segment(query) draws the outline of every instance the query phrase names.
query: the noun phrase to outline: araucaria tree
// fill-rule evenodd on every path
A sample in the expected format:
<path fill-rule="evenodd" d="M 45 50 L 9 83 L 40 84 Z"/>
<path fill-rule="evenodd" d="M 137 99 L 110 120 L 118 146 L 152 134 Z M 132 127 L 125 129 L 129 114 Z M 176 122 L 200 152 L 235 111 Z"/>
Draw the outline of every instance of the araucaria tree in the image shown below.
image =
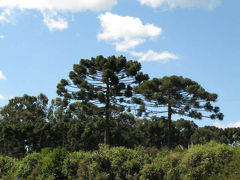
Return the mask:
<path fill-rule="evenodd" d="M 214 106 L 210 103 L 216 102 L 218 95 L 213 93 L 209 93 L 196 82 L 190 79 L 179 76 L 172 76 L 168 77 L 166 76 L 160 79 L 156 78 L 150 80 L 144 81 L 141 85 L 135 88 L 135 92 L 141 96 L 144 100 L 144 101 L 140 98 L 133 98 L 133 101 L 141 105 L 139 109 L 139 113 L 154 113 L 158 114 L 161 113 L 165 113 L 168 120 L 168 148 L 171 148 L 171 129 L 172 115 L 176 114 L 189 117 L 196 119 L 208 118 L 212 119 L 216 119 L 223 120 L 223 115 L 220 111 L 219 107 Z"/>
<path fill-rule="evenodd" d="M 123 111 L 126 104 L 129 99 L 132 95 L 133 87 L 140 84 L 144 80 L 148 80 L 148 75 L 144 75 L 141 71 L 141 64 L 136 61 L 127 61 L 125 57 L 121 56 L 118 57 L 112 56 L 105 58 L 102 56 L 97 56 L 96 58 L 86 59 L 81 59 L 79 64 L 73 64 L 73 70 L 69 74 L 69 80 L 63 79 L 61 81 L 57 86 L 57 93 L 64 98 L 70 100 L 74 102 L 79 101 L 83 103 L 91 103 L 96 105 L 99 107 L 98 111 L 103 111 L 105 119 L 104 124 L 104 144 L 109 144 L 110 122 L 112 114 L 112 110 L 120 109 Z"/>

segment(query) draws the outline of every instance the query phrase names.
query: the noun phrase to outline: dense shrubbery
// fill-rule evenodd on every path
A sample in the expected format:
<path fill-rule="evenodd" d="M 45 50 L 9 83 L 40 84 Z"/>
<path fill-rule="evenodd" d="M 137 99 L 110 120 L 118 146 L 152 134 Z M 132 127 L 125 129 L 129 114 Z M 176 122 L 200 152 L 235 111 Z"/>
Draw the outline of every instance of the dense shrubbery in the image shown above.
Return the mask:
<path fill-rule="evenodd" d="M 69 153 L 64 148 L 49 149 L 45 149 L 40 153 L 35 153 L 29 154 L 21 160 L 17 160 L 6 156 L 0 156 L 0 175 L 2 179 L 49 179 L 53 180 L 82 179 L 135 179 L 150 180 L 154 179 L 159 180 L 163 179 L 170 180 L 176 180 L 180 179 L 193 180 L 220 179 L 239 179 L 240 175 L 239 171 L 240 151 L 240 147 L 237 146 L 233 147 L 227 145 L 214 142 L 211 142 L 204 145 L 195 145 L 188 150 L 178 147 L 171 151 L 165 149 L 159 150 L 155 148 L 148 148 L 138 147 L 133 149 L 129 149 L 124 147 L 109 147 L 104 145 L 100 145 L 98 150 L 85 152 L 84 151 Z"/>

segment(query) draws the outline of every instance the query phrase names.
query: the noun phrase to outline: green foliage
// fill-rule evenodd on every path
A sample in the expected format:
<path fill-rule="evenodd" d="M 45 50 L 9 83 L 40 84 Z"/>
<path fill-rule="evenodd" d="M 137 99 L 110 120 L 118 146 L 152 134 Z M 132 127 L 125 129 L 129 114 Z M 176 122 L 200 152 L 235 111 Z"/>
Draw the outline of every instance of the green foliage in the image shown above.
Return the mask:
<path fill-rule="evenodd" d="M 145 162 L 151 162 L 151 158 L 141 149 L 129 149 L 122 147 L 109 148 L 108 146 L 100 145 L 99 150 L 97 151 L 85 153 L 82 152 L 74 153 L 67 158 L 64 162 L 63 172 L 70 178 L 91 179 L 103 178 L 108 179 L 135 179 L 139 176 L 139 172 L 142 168 Z"/>
<path fill-rule="evenodd" d="M 153 180 L 209 180 L 226 179 L 235 180 L 239 179 L 240 175 L 239 171 L 240 151 L 240 147 L 238 146 L 233 147 L 223 144 L 212 142 L 201 145 L 195 145 L 188 150 L 178 147 L 171 151 L 164 149 L 148 148 L 138 147 L 134 149 L 131 149 L 123 147 L 111 147 L 104 145 L 100 145 L 98 150 L 85 152 L 81 151 L 72 153 L 68 153 L 64 148 L 56 148 L 52 150 L 44 149 L 41 154 L 37 153 L 29 154 L 21 160 L 17 161 L 13 158 L 0 156 L 1 179 L 11 180 L 20 179 L 56 180 L 99 179 L 109 180 L 114 179 L 121 179 L 126 180 L 130 179 Z"/>
<path fill-rule="evenodd" d="M 145 147 L 154 147 L 161 148 L 167 145 L 167 137 L 166 135 L 168 131 L 167 122 L 165 118 L 162 118 L 152 117 L 151 120 L 144 119 L 142 124 L 140 124 L 138 128 L 136 130 L 136 135 L 138 139 L 140 139 L 139 145 L 140 144 Z M 172 129 L 174 129 L 173 126 Z"/>
<path fill-rule="evenodd" d="M 40 170 L 40 177 L 46 179 L 44 178 L 49 178 L 53 179 L 60 180 L 66 179 L 65 175 L 62 172 L 62 166 L 64 161 L 68 154 L 68 150 L 67 152 L 64 148 L 57 148 L 55 149 L 46 155 L 42 161 L 42 164 Z"/>
<path fill-rule="evenodd" d="M 223 120 L 223 115 L 220 111 L 219 107 L 214 107 L 211 103 L 216 102 L 217 98 L 217 94 L 211 93 L 208 92 L 204 89 L 196 82 L 188 78 L 184 78 L 181 76 L 166 76 L 162 78 L 154 78 L 151 80 L 144 81 L 141 85 L 135 88 L 135 92 L 144 96 L 146 106 L 150 107 L 154 106 L 154 107 L 159 109 L 153 111 L 161 112 L 170 111 L 166 109 L 171 107 L 171 114 L 177 114 L 190 117 L 196 119 L 201 119 L 204 117 L 208 117 L 212 119 L 218 119 Z M 210 115 L 206 115 L 202 112 L 203 110 L 206 112 L 211 113 Z M 141 103 L 143 101 L 137 100 Z"/>
<path fill-rule="evenodd" d="M 174 136 L 178 139 L 177 144 L 179 144 L 185 147 L 186 148 L 188 148 L 188 144 L 189 146 L 192 142 L 191 143 L 191 138 L 198 128 L 198 127 L 193 121 L 189 121 L 182 119 L 180 119 L 174 122 L 174 123 L 176 130 L 176 134 L 178 135 Z"/>
<path fill-rule="evenodd" d="M 204 145 L 196 145 L 188 151 L 182 159 L 180 165 L 179 163 L 179 167 L 181 171 L 181 178 L 184 179 L 189 179 L 202 180 L 206 179 L 212 175 L 216 175 L 221 172 L 225 165 L 229 163 L 232 159 L 233 155 L 233 150 L 230 146 L 213 142 L 211 142 Z"/>
<path fill-rule="evenodd" d="M 143 169 L 140 172 L 141 176 L 140 177 L 141 180 L 163 180 L 164 178 L 164 173 L 162 169 L 160 168 L 162 167 L 158 165 L 160 164 L 152 163 L 150 164 L 148 164 L 144 165 Z"/>
<path fill-rule="evenodd" d="M 48 98 L 43 94 L 36 96 L 30 96 L 25 94 L 23 97 L 17 97 L 10 99 L 8 104 L 1 109 L 0 114 L 1 117 L 0 122 L 0 140 L 1 144 L 0 149 L 0 153 L 6 155 L 12 156 L 20 158 L 24 157 L 27 152 L 31 152 L 38 151 L 43 147 L 44 140 L 46 140 L 45 128 L 47 115 L 47 110 Z"/>
<path fill-rule="evenodd" d="M 209 178 L 214 180 L 221 179 L 236 180 L 240 179 L 240 161 L 240 147 L 238 146 L 234 146 L 233 149 L 233 154 L 232 159 L 229 163 L 224 166 L 223 170 L 216 175 L 214 174 Z"/>
<path fill-rule="evenodd" d="M 215 106 L 215 108 L 211 103 L 216 102 L 217 98 L 217 94 L 209 93 L 196 82 L 188 78 L 184 78 L 181 76 L 166 76 L 162 78 L 154 78 L 150 80 L 143 81 L 140 85 L 134 88 L 135 93 L 139 95 L 139 99 L 140 98 L 144 99 L 142 100 L 135 98 L 132 101 L 139 104 L 138 113 L 139 116 L 142 116 L 143 112 L 145 115 L 152 114 L 158 114 L 163 113 L 168 120 L 168 148 L 171 149 L 172 147 L 172 143 L 173 135 L 171 123 L 172 123 L 172 115 L 176 114 L 196 119 L 208 118 L 223 120 L 223 115 L 220 111 L 219 107 Z"/>
<path fill-rule="evenodd" d="M 85 158 L 90 156 L 90 152 L 85 152 L 79 151 L 81 152 L 74 152 L 68 155 L 66 159 L 64 160 L 63 165 L 62 171 L 65 177 L 68 177 L 68 179 L 77 179 L 79 173 L 78 172 L 79 166 L 81 161 L 82 162 Z"/>
<path fill-rule="evenodd" d="M 48 98 L 43 94 L 36 96 L 25 95 L 11 99 L 7 105 L 0 109 L 0 179 L 24 179 L 55 180 L 76 179 L 164 179 L 168 180 L 189 179 L 240 179 L 239 167 L 240 155 L 240 149 L 237 145 L 240 141 L 240 128 L 221 129 L 210 126 L 199 128 L 193 122 L 182 119 L 172 123 L 172 115 L 176 114 L 196 119 L 208 118 L 223 120 L 223 115 L 218 107 L 213 106 L 217 99 L 217 94 L 207 92 L 196 82 L 190 79 L 177 76 L 149 79 L 147 75 L 140 72 L 141 64 L 136 61 L 128 61 L 122 56 L 117 57 L 113 56 L 106 58 L 99 56 L 95 58 L 82 59 L 79 64 L 74 64 L 73 69 L 69 74 L 69 80 L 62 79 L 57 86 L 57 94 L 62 97 L 54 99 L 48 108 Z M 146 117 L 151 113 L 162 113 L 166 115 L 160 117 L 154 116 L 148 119 L 136 118 L 132 113 L 138 108 L 137 114 L 139 118 L 144 112 Z M 113 146 L 99 145 L 104 142 Z M 194 146 L 188 150 L 184 149 L 190 145 Z M 227 146 L 235 144 L 235 147 Z M 168 150 L 164 149 L 168 145 Z"/>
<path fill-rule="evenodd" d="M 226 145 L 228 141 L 226 135 L 225 137 L 224 130 L 222 129 L 220 129 L 214 126 L 207 126 L 200 128 L 196 129 L 196 130 L 191 137 L 191 142 L 194 144 L 204 144 L 210 142 L 212 140 L 213 140 L 220 143 L 226 143 Z"/>
<path fill-rule="evenodd" d="M 46 156 L 48 154 L 52 151 L 52 148 L 48 147 L 44 147 L 46 148 L 41 149 L 41 154 L 42 156 Z"/>
<path fill-rule="evenodd" d="M 150 157 L 141 150 L 143 149 L 129 149 L 122 147 L 117 147 L 115 148 L 111 148 L 109 153 L 110 157 L 111 165 L 111 170 L 113 173 L 115 178 L 124 179 L 131 179 L 138 178 L 138 173 L 142 168 L 142 167 L 145 162 L 150 160 Z"/>
<path fill-rule="evenodd" d="M 110 124 L 113 116 L 113 112 L 123 112 L 127 103 L 129 102 L 129 98 L 132 97 L 133 91 L 133 87 L 140 83 L 144 80 L 148 79 L 148 75 L 144 75 L 141 71 L 141 64 L 136 61 L 127 61 L 125 57 L 121 56 L 118 57 L 112 56 L 105 58 L 102 56 L 97 56 L 96 58 L 86 59 L 81 59 L 79 64 L 74 64 L 73 69 L 69 74 L 69 80 L 63 79 L 60 82 L 57 86 L 57 93 L 64 99 L 61 101 L 70 103 L 70 101 L 74 101 L 74 105 L 70 105 L 70 109 L 74 110 L 71 106 L 79 107 L 79 104 L 82 110 L 83 105 L 81 104 L 85 104 L 85 107 L 91 107 L 90 111 L 86 110 L 84 112 L 90 112 L 90 114 L 98 114 L 105 117 L 104 126 L 104 143 L 108 144 L 110 139 L 109 135 L 110 131 Z"/>
<path fill-rule="evenodd" d="M 10 173 L 11 173 L 11 172 L 15 167 L 17 163 L 16 159 L 6 156 L 0 156 L 0 178 L 1 178 L 6 175 Z"/>
<path fill-rule="evenodd" d="M 39 153 L 31 153 L 33 154 L 29 154 L 20 161 L 17 167 L 16 172 L 16 177 L 20 180 L 29 179 L 33 179 L 38 175 L 39 167 L 39 162 L 41 161 L 42 157 Z"/>

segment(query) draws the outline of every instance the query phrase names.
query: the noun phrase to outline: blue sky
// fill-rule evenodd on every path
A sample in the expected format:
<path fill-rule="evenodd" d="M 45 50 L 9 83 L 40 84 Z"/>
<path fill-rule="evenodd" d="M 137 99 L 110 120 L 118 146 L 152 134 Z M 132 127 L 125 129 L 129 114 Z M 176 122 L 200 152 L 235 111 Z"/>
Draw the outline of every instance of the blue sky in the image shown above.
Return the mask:
<path fill-rule="evenodd" d="M 239 10 L 240 2 L 236 0 L 229 1 L 213 0 L 82 0 L 0 0 L 0 106 L 7 104 L 10 98 L 24 94 L 37 95 L 42 92 L 51 99 L 56 97 L 56 86 L 60 79 L 67 77 L 72 65 L 78 63 L 81 58 L 90 58 L 101 54 L 105 56 L 116 55 L 123 55 L 130 59 L 141 61 L 143 71 L 153 77 L 162 77 L 166 75 L 181 75 L 199 82 L 206 90 L 219 94 L 218 104 L 225 116 L 222 122 L 209 120 L 195 121 L 198 125 L 216 125 L 220 127 L 240 126 L 240 118 L 238 112 L 240 105 L 240 86 L 238 78 L 240 77 L 239 45 L 240 41 L 240 14 Z"/>

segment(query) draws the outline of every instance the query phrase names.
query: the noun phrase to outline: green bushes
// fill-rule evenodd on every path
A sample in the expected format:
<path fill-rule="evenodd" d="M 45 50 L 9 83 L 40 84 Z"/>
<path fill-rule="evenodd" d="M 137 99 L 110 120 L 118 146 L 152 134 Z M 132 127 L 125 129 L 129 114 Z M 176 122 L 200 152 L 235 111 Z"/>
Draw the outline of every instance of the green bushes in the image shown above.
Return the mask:
<path fill-rule="evenodd" d="M 58 180 L 62 180 L 67 178 L 66 177 L 62 172 L 62 169 L 63 163 L 68 154 L 68 152 L 63 148 L 57 148 L 55 149 L 45 156 L 43 160 L 42 159 L 42 164 L 40 170 L 40 177 L 44 179 L 49 179 L 54 180 L 54 179 Z"/>
<path fill-rule="evenodd" d="M 17 163 L 17 161 L 13 158 L 6 156 L 0 156 L 0 178 L 4 177 L 5 175 L 10 174 L 12 169 L 14 169 Z"/>
<path fill-rule="evenodd" d="M 34 154 L 29 154 L 19 162 L 19 163 L 16 170 L 16 177 L 20 180 L 28 179 L 32 179 L 38 175 L 38 170 L 39 166 L 38 165 L 39 163 L 42 159 L 41 155 L 38 153 L 32 153 Z"/>
<path fill-rule="evenodd" d="M 155 148 L 147 148 L 139 147 L 134 149 L 130 149 L 123 147 L 111 147 L 100 145 L 98 150 L 90 152 L 83 152 L 83 151 L 71 153 L 62 148 L 57 148 L 52 150 L 48 148 L 43 149 L 41 153 L 35 153 L 29 154 L 21 160 L 17 160 L 9 157 L 0 156 L 0 179 L 22 179 L 41 180 L 45 179 L 54 180 L 72 180 L 76 179 L 80 180 L 95 179 L 108 180 L 115 179 L 132 180 L 136 179 L 145 180 L 208 180 L 226 179 L 235 180 L 240 179 L 240 164 L 240 147 L 237 146 L 233 147 L 227 145 L 214 142 L 212 142 L 202 145 L 196 145 L 188 150 L 180 148 L 177 148 L 171 151 L 165 149 L 159 150 Z"/>
<path fill-rule="evenodd" d="M 64 174 L 70 179 L 72 178 L 87 179 L 133 179 L 139 177 L 139 172 L 142 168 L 145 163 L 151 159 L 141 148 L 137 149 L 128 149 L 123 147 L 119 147 L 109 148 L 108 146 L 100 145 L 99 150 L 91 152 L 83 153 L 84 152 L 73 153 L 64 161 L 63 170 Z"/>
<path fill-rule="evenodd" d="M 140 172 L 140 179 L 143 180 L 163 180 L 164 176 L 164 173 L 161 167 L 162 166 L 158 166 L 160 165 L 156 163 L 150 163 L 152 164 L 148 164 L 144 165 L 144 166 Z"/>
<path fill-rule="evenodd" d="M 233 149 L 229 146 L 224 144 L 220 144 L 213 142 L 211 142 L 205 145 L 197 145 L 190 149 L 185 155 L 182 159 L 180 164 L 179 167 L 181 171 L 181 179 L 188 179 L 190 180 L 195 179 L 197 180 L 206 179 L 212 175 L 215 175 L 221 172 L 225 165 L 229 163 L 232 159 L 233 155 Z"/>

